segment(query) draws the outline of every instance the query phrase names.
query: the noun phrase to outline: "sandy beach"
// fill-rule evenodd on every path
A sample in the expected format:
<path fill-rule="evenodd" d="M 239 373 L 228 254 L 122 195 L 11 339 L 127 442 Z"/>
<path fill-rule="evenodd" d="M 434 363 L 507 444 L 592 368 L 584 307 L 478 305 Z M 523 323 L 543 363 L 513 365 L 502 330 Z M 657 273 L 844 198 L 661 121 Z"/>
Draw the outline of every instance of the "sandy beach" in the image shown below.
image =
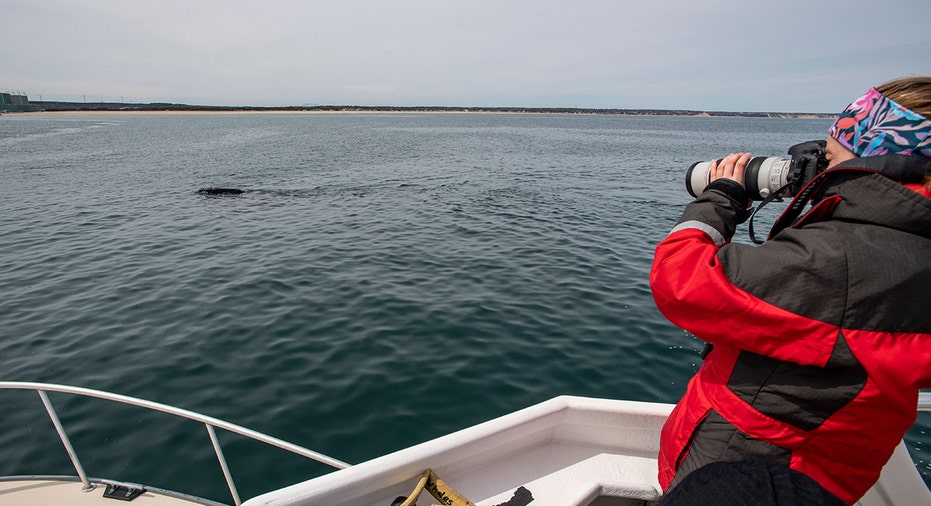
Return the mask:
<path fill-rule="evenodd" d="M 89 110 L 67 111 L 47 111 L 12 113 L 4 113 L 13 116 L 114 116 L 137 115 L 153 116 L 170 115 L 321 115 L 344 114 L 422 114 L 441 113 L 452 114 L 457 113 L 466 114 L 474 111 L 418 111 L 414 110 L 408 111 L 378 110 L 277 110 L 270 110 Z M 501 114 L 516 114 L 511 112 Z"/>

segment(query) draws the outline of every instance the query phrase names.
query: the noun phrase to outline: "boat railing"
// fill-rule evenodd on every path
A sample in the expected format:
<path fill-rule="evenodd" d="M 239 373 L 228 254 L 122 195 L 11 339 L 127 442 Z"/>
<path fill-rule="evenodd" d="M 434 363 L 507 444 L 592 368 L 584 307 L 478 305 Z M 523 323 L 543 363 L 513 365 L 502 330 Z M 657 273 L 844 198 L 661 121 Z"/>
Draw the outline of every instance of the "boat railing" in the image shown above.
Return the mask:
<path fill-rule="evenodd" d="M 349 468 L 349 464 L 323 454 L 253 430 L 222 420 L 195 412 L 159 403 L 113 393 L 85 388 L 64 385 L 28 382 L 0 382 L 0 389 L 33 390 L 37 392 L 62 442 L 83 485 L 83 491 L 91 491 L 96 487 L 89 479 L 46 392 L 56 392 L 97 398 L 140 407 L 165 413 L 203 423 L 207 431 L 233 499 L 237 506 L 242 503 L 217 437 L 215 427 L 231 432 L 277 447 L 338 469 Z"/>

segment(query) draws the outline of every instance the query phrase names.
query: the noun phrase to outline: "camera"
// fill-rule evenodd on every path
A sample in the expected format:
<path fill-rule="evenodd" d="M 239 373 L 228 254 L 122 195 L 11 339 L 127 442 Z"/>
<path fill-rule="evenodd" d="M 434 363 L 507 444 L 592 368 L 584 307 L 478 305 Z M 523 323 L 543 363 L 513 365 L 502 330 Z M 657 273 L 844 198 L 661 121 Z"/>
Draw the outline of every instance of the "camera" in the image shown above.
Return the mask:
<path fill-rule="evenodd" d="M 777 157 L 753 157 L 746 166 L 744 173 L 744 185 L 750 199 L 759 201 L 784 197 L 793 197 L 810 181 L 827 167 L 828 163 L 825 157 L 825 140 L 815 140 L 796 144 L 788 149 L 789 159 Z M 686 189 L 692 197 L 697 197 L 710 182 L 710 162 L 695 162 L 686 171 Z"/>

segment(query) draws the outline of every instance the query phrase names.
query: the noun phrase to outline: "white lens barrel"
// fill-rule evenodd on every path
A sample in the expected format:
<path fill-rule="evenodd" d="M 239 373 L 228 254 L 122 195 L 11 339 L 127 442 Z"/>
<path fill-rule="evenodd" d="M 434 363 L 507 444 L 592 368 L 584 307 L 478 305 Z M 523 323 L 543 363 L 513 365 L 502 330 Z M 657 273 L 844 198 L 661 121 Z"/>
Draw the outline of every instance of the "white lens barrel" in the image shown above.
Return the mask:
<path fill-rule="evenodd" d="M 710 173 L 710 162 L 695 162 L 688 170 L 686 174 L 686 189 L 694 198 L 701 194 L 709 183 Z"/>
<path fill-rule="evenodd" d="M 764 159 L 759 166 L 759 170 L 754 174 L 747 174 L 748 177 L 756 177 L 756 186 L 759 196 L 751 195 L 751 199 L 758 200 L 764 199 L 774 192 L 785 185 L 787 181 L 787 176 L 792 160 L 775 157 L 769 157 Z M 751 185 L 745 185 L 749 188 Z"/>
<path fill-rule="evenodd" d="M 754 157 L 748 163 L 744 173 L 745 177 L 744 186 L 751 200 L 763 200 L 786 185 L 789 172 L 792 166 L 792 160 L 776 157 Z M 696 197 L 702 193 L 710 182 L 710 170 L 711 162 L 694 162 L 686 172 L 686 188 L 692 197 Z"/>

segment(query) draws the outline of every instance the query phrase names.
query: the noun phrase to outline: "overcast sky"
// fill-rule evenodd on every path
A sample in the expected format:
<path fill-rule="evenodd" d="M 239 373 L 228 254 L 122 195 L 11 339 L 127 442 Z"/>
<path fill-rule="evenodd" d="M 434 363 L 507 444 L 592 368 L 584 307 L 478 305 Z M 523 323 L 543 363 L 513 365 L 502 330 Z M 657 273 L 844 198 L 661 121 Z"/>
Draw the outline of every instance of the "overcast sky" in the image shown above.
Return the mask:
<path fill-rule="evenodd" d="M 777 1 L 735 0 L 263 0 L 4 0 L 0 6 L 0 90 L 22 90 L 33 100 L 164 102 L 211 105 L 402 105 L 638 108 L 786 112 L 838 112 L 871 86 L 900 76 L 931 75 L 931 0 L 799 0 Z"/>

